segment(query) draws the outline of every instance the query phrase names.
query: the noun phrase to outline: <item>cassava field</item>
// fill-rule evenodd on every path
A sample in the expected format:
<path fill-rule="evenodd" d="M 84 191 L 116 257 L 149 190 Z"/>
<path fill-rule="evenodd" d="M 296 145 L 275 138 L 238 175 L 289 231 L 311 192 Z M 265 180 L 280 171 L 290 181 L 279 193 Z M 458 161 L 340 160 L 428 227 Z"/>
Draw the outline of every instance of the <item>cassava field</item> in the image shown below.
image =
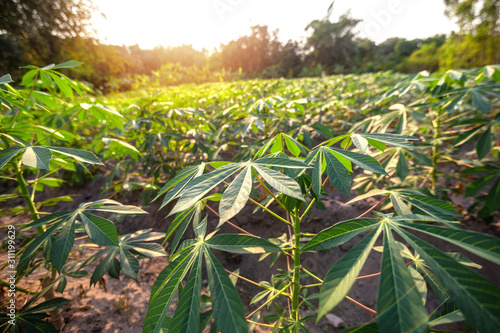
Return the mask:
<path fill-rule="evenodd" d="M 500 326 L 500 214 L 500 66 L 432 73 L 424 72 L 410 76 L 386 72 L 358 75 L 338 75 L 319 78 L 255 80 L 163 87 L 153 81 L 125 93 L 101 95 L 71 77 L 71 69 L 81 64 L 77 60 L 41 68 L 28 66 L 23 77 L 0 77 L 0 192 L 2 240 L 2 264 L 0 329 L 5 332 L 258 332 L 436 332 L 440 331 L 497 332 Z"/>

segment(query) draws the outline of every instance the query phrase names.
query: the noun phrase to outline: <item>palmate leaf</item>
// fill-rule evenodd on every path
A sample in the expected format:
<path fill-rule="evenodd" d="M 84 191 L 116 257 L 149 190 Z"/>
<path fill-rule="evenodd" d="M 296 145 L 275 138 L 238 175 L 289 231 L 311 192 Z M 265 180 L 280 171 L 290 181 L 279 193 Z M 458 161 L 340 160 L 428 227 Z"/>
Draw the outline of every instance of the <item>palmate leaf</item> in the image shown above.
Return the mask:
<path fill-rule="evenodd" d="M 496 285 L 488 280 L 478 273 L 459 263 L 433 246 L 406 232 L 396 227 L 395 229 L 425 261 L 435 275 L 440 281 L 448 293 L 453 299 L 460 309 L 479 332 L 496 332 L 500 324 L 500 303 L 496 300 L 500 299 L 500 288 Z"/>
<path fill-rule="evenodd" d="M 202 264 L 203 252 L 199 251 L 198 255 L 194 263 L 186 283 L 179 299 L 171 325 L 169 329 L 169 333 L 181 333 L 200 332 L 200 301 L 202 270 Z"/>
<path fill-rule="evenodd" d="M 379 219 L 362 218 L 358 219 L 354 219 L 341 222 L 320 232 L 305 245 L 300 251 L 318 251 L 327 250 L 340 245 L 348 241 L 362 232 L 368 230 L 377 226 L 382 221 Z"/>
<path fill-rule="evenodd" d="M 500 238 L 489 235 L 472 231 L 457 229 L 452 229 L 433 225 L 412 223 L 413 224 L 402 224 L 401 222 L 400 226 L 422 232 L 444 240 L 461 247 L 474 254 L 492 262 L 500 266 Z"/>
<path fill-rule="evenodd" d="M 246 322 L 244 310 L 239 294 L 229 278 L 223 267 L 213 254 L 208 249 L 205 253 L 210 291 L 214 317 L 217 328 L 221 333 L 248 333 L 248 328 Z"/>
<path fill-rule="evenodd" d="M 360 272 L 381 230 L 380 226 L 378 229 L 373 231 L 357 244 L 353 248 L 334 264 L 332 268 L 327 272 L 319 294 L 319 305 L 318 309 L 317 322 L 343 300 L 351 288 Z"/>
<path fill-rule="evenodd" d="M 377 321 L 379 329 L 383 332 L 423 332 L 428 331 L 426 324 L 428 318 L 426 310 L 421 300 L 420 294 L 416 288 L 412 277 L 401 256 L 397 245 L 394 240 L 389 226 L 385 223 L 384 238 L 384 246 L 381 267 L 381 274 L 378 287 L 377 308 Z"/>
<path fill-rule="evenodd" d="M 257 237 L 248 235 L 236 234 L 218 234 L 204 242 L 211 248 L 233 253 L 239 253 L 243 254 L 250 253 L 256 254 L 260 253 L 277 252 L 283 252 L 280 247 L 264 239 Z"/>
<path fill-rule="evenodd" d="M 240 212 L 246 204 L 249 198 L 252 187 L 252 173 L 251 166 L 247 165 L 227 188 L 224 192 L 222 196 L 219 208 L 220 219 L 217 228 Z"/>

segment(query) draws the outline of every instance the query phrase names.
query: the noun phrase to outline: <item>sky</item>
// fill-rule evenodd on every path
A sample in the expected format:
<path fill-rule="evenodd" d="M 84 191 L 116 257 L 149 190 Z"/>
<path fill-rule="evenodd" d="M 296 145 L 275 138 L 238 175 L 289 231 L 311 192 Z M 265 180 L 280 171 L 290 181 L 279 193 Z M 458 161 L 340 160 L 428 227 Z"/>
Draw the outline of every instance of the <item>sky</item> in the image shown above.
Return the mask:
<path fill-rule="evenodd" d="M 170 46 L 189 44 L 200 50 L 204 48 L 210 51 L 225 43 L 250 33 L 250 27 L 259 24 L 268 26 L 270 31 L 279 30 L 278 38 L 285 43 L 290 39 L 301 41 L 307 36 L 305 28 L 312 20 L 324 18 L 332 0 L 174 0 L 93 0 L 102 14 L 94 14 L 93 25 L 98 39 L 107 44 L 124 45 L 138 44 L 141 48 L 149 49 L 159 45 Z M 336 21 L 339 16 L 350 10 L 352 17 L 363 20 L 358 26 L 359 37 L 368 37 L 378 44 L 391 37 L 403 37 L 409 39 L 430 37 L 436 34 L 447 34 L 459 28 L 444 15 L 444 0 L 335 0 L 331 20 Z"/>

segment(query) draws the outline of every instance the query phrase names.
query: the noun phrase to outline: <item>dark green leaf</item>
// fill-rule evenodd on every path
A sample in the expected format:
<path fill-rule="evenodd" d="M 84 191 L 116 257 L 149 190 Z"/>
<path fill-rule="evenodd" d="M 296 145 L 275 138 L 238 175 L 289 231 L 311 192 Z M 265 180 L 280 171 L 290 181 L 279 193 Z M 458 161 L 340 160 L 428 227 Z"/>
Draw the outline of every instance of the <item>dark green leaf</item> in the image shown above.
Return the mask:
<path fill-rule="evenodd" d="M 325 276 L 319 295 L 319 303 L 317 321 L 329 312 L 343 300 L 351 288 L 360 272 L 374 244 L 377 239 L 381 229 L 380 227 L 366 236 L 347 253 L 335 263 Z"/>
<path fill-rule="evenodd" d="M 61 273 L 62 268 L 64 265 L 73 246 L 75 235 L 75 223 L 73 219 L 66 222 L 58 236 L 56 238 L 52 245 L 50 253 L 50 260 L 58 272 Z"/>
<path fill-rule="evenodd" d="M 49 163 L 52 157 L 50 150 L 44 147 L 35 147 L 31 146 L 26 148 L 21 160 L 23 164 L 34 168 L 41 169 L 49 169 Z"/>
<path fill-rule="evenodd" d="M 238 293 L 228 276 L 223 267 L 216 258 L 210 251 L 206 251 L 205 254 L 207 266 L 208 277 L 214 316 L 218 330 L 223 333 L 248 333 L 248 328 L 246 322 L 244 308 Z"/>
<path fill-rule="evenodd" d="M 282 252 L 280 247 L 264 239 L 249 235 L 235 234 L 218 234 L 206 241 L 207 245 L 212 248 L 228 252 L 245 254 L 246 253 L 252 253 L 254 254 L 259 253 L 278 252 Z"/>
<path fill-rule="evenodd" d="M 97 244 L 102 246 L 113 245 L 118 246 L 118 237 L 116 228 L 114 224 L 110 221 L 101 217 L 87 213 L 83 212 L 79 214 L 85 227 L 85 229 L 91 240 Z"/>
<path fill-rule="evenodd" d="M 420 295 L 416 288 L 412 277 L 401 256 L 397 245 L 394 240 L 388 225 L 386 223 L 384 234 L 384 247 L 381 266 L 381 274 L 379 282 L 377 302 L 378 326 L 382 332 L 406 332 L 427 331 L 426 323 L 428 318 L 426 310 L 422 303 Z"/>
<path fill-rule="evenodd" d="M 322 231 L 307 243 L 302 249 L 302 251 L 320 251 L 330 249 L 346 242 L 362 232 L 375 227 L 379 224 L 381 220 L 375 219 L 362 218 L 360 219 L 356 219 L 344 221 Z"/>

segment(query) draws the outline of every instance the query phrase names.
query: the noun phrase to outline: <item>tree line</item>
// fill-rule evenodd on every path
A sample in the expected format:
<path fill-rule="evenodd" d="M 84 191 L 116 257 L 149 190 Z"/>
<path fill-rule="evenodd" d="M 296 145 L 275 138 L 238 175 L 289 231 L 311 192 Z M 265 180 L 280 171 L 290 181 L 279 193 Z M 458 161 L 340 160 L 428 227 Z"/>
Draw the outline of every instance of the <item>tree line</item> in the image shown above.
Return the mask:
<path fill-rule="evenodd" d="M 138 45 L 130 46 L 105 45 L 90 37 L 86 30 L 93 9 L 91 0 L 52 0 L 48 1 L 26 0 L 0 0 L 3 9 L 0 15 L 0 73 L 16 74 L 20 66 L 28 64 L 41 65 L 73 59 L 85 62 L 72 76 L 89 82 L 101 90 L 128 89 L 138 76 L 155 76 L 162 85 L 253 77 L 297 77 L 326 75 L 338 73 L 357 73 L 389 70 L 410 73 L 426 70 L 433 71 L 450 68 L 467 68 L 500 62 L 499 2 L 495 0 L 445 0 L 448 16 L 456 20 L 461 30 L 448 36 L 438 35 L 423 39 L 391 38 L 377 45 L 370 39 L 357 37 L 356 29 L 361 20 L 354 18 L 347 12 L 334 22 L 330 20 L 332 5 L 324 18 L 310 22 L 305 28 L 307 36 L 305 41 L 280 42 L 277 31 L 270 31 L 266 25 L 257 25 L 250 28 L 250 33 L 221 46 L 213 52 L 196 50 L 190 45 L 141 49 Z"/>

